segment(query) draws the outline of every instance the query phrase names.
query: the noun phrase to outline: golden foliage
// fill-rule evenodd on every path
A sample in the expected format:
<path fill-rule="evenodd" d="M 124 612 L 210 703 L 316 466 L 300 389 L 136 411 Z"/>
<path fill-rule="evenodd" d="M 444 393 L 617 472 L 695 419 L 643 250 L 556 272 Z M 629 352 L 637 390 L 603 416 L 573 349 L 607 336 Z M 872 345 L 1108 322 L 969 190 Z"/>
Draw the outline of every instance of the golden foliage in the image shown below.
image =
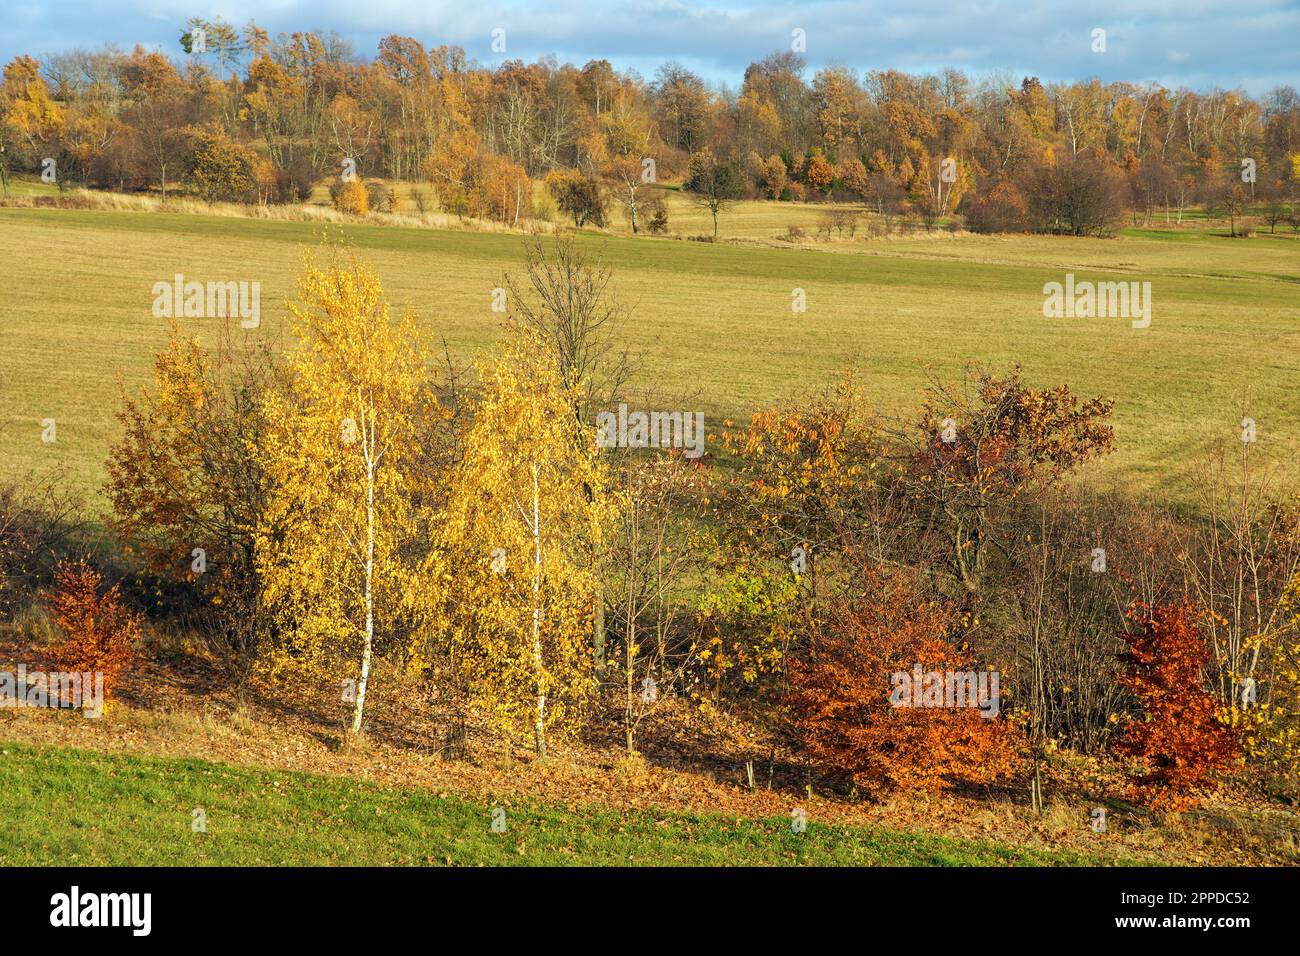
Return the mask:
<path fill-rule="evenodd" d="M 299 298 L 289 306 L 300 347 L 289 358 L 285 383 L 267 402 L 268 433 L 260 454 L 273 488 L 258 536 L 258 559 L 267 601 L 279 620 L 279 637 L 262 662 L 268 674 L 294 672 L 317 677 L 358 674 L 354 729 L 359 729 L 372 654 L 379 644 L 401 632 L 415 564 L 416 497 L 436 476 L 424 467 L 422 443 L 442 413 L 432 390 L 424 346 L 412 314 L 393 324 L 377 275 L 352 258 L 320 267 L 309 259 L 299 282 Z"/>
<path fill-rule="evenodd" d="M 494 361 L 482 365 L 484 390 L 464 445 L 464 455 L 452 475 L 448 508 L 439 543 L 446 560 L 444 573 L 429 576 L 431 595 L 441 607 L 456 666 L 474 708 L 503 730 L 531 728 L 538 752 L 544 752 L 547 733 L 575 729 L 592 688 L 591 618 L 598 587 L 589 557 L 599 542 L 608 512 L 605 469 L 598 456 L 594 432 L 574 415 L 576 396 L 565 391 L 539 337 L 516 326 Z"/>

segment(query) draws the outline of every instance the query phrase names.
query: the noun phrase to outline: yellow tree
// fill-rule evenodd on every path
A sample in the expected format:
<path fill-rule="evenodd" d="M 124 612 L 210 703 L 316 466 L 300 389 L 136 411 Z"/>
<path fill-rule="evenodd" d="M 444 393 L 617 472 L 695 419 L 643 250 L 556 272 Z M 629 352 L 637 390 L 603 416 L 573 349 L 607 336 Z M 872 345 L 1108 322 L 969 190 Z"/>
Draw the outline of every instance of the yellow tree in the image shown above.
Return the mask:
<path fill-rule="evenodd" d="M 3 80 L 0 84 L 0 146 L 8 140 L 34 164 L 42 159 L 42 150 L 63 133 L 66 123 L 65 111 L 55 100 L 40 73 L 39 64 L 29 56 L 18 56 L 3 68 Z"/>
<path fill-rule="evenodd" d="M 271 675 L 297 671 L 309 676 L 338 675 L 340 665 L 356 675 L 351 733 L 360 732 L 376 646 L 379 639 L 399 641 L 409 620 L 405 595 L 417 557 L 415 500 L 430 476 L 423 444 L 442 414 L 428 372 L 428 354 L 410 313 L 394 325 L 377 276 L 357 259 L 336 259 L 325 268 L 308 259 L 299 282 L 299 299 L 288 306 L 300 346 L 288 360 L 285 387 L 268 399 L 268 435 L 260 451 L 274 490 L 258 540 L 258 553 L 267 599 L 281 623 L 281 633 L 265 662 Z"/>
<path fill-rule="evenodd" d="M 599 460 L 594 428 L 583 423 L 584 441 L 574 443 L 574 394 L 563 386 L 545 344 L 536 333 L 516 325 L 495 360 L 481 369 L 484 390 L 452 481 L 441 541 L 447 572 L 429 576 L 447 615 L 447 632 L 474 705 L 503 730 L 531 728 L 537 755 L 545 756 L 547 731 L 566 732 L 576 727 L 592 687 L 593 657 L 588 640 L 597 581 L 588 556 L 599 543 L 609 508 L 603 464 Z"/>
<path fill-rule="evenodd" d="M 210 351 L 172 322 L 167 343 L 155 357 L 152 386 L 133 394 L 122 388 L 122 406 L 117 416 L 124 429 L 104 464 L 109 478 L 104 490 L 114 510 L 108 522 L 129 550 L 138 551 L 154 571 L 192 583 L 201 601 L 197 610 L 216 652 L 235 669 L 242 693 L 259 641 L 266 631 L 255 557 L 255 537 L 267 491 L 266 478 L 255 451 L 264 431 L 263 400 L 275 377 L 277 358 L 266 341 L 226 326 Z"/>

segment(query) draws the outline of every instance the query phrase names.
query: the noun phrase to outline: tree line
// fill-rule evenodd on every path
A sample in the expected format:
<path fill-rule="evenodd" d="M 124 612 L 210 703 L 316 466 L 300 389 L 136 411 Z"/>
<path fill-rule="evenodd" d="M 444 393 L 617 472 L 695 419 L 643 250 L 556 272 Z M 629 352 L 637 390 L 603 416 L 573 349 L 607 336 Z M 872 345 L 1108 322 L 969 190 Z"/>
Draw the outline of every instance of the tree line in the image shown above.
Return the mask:
<path fill-rule="evenodd" d="M 1181 219 L 1188 206 L 1204 203 L 1233 220 L 1254 209 L 1273 227 L 1295 219 L 1300 176 L 1300 101 L 1293 87 L 1281 86 L 1256 99 L 1239 91 L 1170 89 L 1156 83 L 1044 82 L 1002 74 L 975 81 L 954 68 L 927 75 L 827 67 L 808 79 L 801 55 L 777 52 L 749 65 L 738 89 L 712 86 L 678 63 L 665 63 L 650 81 L 598 59 L 579 67 L 549 59 L 480 65 L 455 46 L 427 47 L 413 37 L 387 36 L 369 60 L 339 36 L 300 32 L 271 37 L 251 20 L 241 31 L 223 22 L 195 19 L 172 55 L 144 50 L 71 51 L 38 60 L 19 55 L 5 67 L 0 92 L 1 170 L 37 171 L 46 159 L 56 160 L 60 184 L 168 192 L 180 186 L 207 199 L 299 203 L 323 177 L 338 178 L 345 160 L 362 179 L 428 182 L 443 211 L 513 223 L 560 212 L 578 225 L 603 223 L 612 210 L 622 210 L 633 230 L 662 231 L 666 220 L 657 183 L 681 180 L 715 215 L 740 195 L 792 201 L 839 199 L 863 203 L 882 216 L 912 214 L 930 223 L 960 215 L 971 229 L 1106 234 L 1127 210 Z M 397 194 L 381 192 L 370 203 L 401 204 Z M 546 181 L 541 200 L 531 184 Z"/>

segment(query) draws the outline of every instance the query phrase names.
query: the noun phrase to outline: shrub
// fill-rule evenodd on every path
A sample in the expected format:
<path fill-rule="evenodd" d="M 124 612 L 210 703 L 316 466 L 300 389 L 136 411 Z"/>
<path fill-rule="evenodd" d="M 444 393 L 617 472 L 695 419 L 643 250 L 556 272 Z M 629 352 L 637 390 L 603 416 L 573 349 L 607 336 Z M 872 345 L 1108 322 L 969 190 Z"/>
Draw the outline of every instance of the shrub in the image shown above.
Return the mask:
<path fill-rule="evenodd" d="M 339 184 L 334 196 L 335 207 L 338 211 L 354 215 L 365 215 L 369 209 L 369 198 L 366 189 L 359 180 L 354 179 Z"/>
<path fill-rule="evenodd" d="M 1032 177 L 1028 195 L 1030 212 L 1040 230 L 1070 235 L 1099 237 L 1114 235 L 1122 222 L 1124 214 L 1124 184 L 1114 169 L 1103 161 L 1081 153 L 1078 157 L 1061 159 L 1054 165 L 1045 165 Z"/>
<path fill-rule="evenodd" d="M 189 171 L 189 178 L 199 196 L 208 201 L 250 202 L 256 198 L 258 183 L 256 171 L 258 158 L 250 149 L 232 140 L 221 130 L 207 130 L 198 137 Z"/>
<path fill-rule="evenodd" d="M 725 693 L 734 695 L 747 688 L 761 689 L 780 672 L 784 639 L 788 631 L 795 589 L 789 577 L 778 578 L 742 569 L 729 574 L 703 596 L 697 609 L 701 636 L 697 642 L 712 696 L 716 701 Z"/>
<path fill-rule="evenodd" d="M 666 234 L 668 227 L 668 206 L 661 197 L 654 197 L 645 204 L 649 214 L 647 229 L 651 234 L 658 235 Z"/>
<path fill-rule="evenodd" d="M 389 203 L 390 191 L 386 185 L 379 181 L 373 180 L 365 184 L 368 208 L 377 211 L 386 210 Z"/>
<path fill-rule="evenodd" d="M 1198 632 L 1195 611 L 1188 605 L 1136 605 L 1129 616 L 1140 622 L 1141 630 L 1123 635 L 1130 651 L 1121 658 L 1127 667 L 1119 681 L 1135 696 L 1143 715 L 1129 724 L 1117 750 L 1140 761 L 1145 771 L 1133 784 L 1134 795 L 1155 808 L 1177 810 L 1196 805 L 1192 792 L 1207 782 L 1213 773 L 1231 768 L 1240 749 L 1236 733 L 1218 720 L 1219 703 L 1203 686 L 1202 673 L 1210 655 Z"/>
<path fill-rule="evenodd" d="M 967 226 L 972 232 L 984 234 L 992 233 L 1027 232 L 1027 212 L 1024 199 L 1014 185 L 1000 182 L 981 197 L 970 196 L 964 206 Z"/>
<path fill-rule="evenodd" d="M 973 708 L 891 706 L 894 674 L 911 674 L 918 663 L 924 671 L 968 671 L 967 657 L 943 638 L 951 624 L 949 611 L 923 599 L 898 576 L 887 579 L 867 567 L 859 576 L 855 599 L 843 599 L 833 604 L 826 630 L 804 659 L 791 662 L 790 688 L 785 701 L 792 716 L 794 732 L 811 761 L 824 771 L 844 776 L 863 788 L 942 789 L 950 777 L 983 783 L 1010 774 L 1016 763 L 1015 733 L 1008 721 Z"/>
<path fill-rule="evenodd" d="M 69 493 L 64 473 L 56 472 L 45 475 L 34 475 L 22 485 L 12 480 L 0 481 L 0 622 L 12 621 L 16 613 L 35 602 L 42 581 L 48 579 L 50 558 L 62 550 L 73 527 L 76 502 Z"/>
<path fill-rule="evenodd" d="M 140 632 L 139 617 L 123 606 L 117 584 L 100 594 L 102 579 L 98 572 L 83 561 L 70 564 L 60 564 L 56 572 L 56 591 L 51 600 L 52 616 L 57 626 L 68 636 L 51 650 L 51 657 L 58 670 L 66 672 L 102 672 L 106 697 L 121 671 L 130 663 Z"/>
<path fill-rule="evenodd" d="M 281 203 L 304 202 L 310 198 L 316 178 L 316 174 L 307 158 L 298 158 L 282 166 L 276 166 L 274 170 L 276 185 L 276 200 Z M 335 196 L 335 191 L 331 189 L 331 198 Z"/>
<path fill-rule="evenodd" d="M 558 211 L 558 207 L 553 196 L 545 191 L 539 191 L 533 195 L 530 211 L 530 217 L 541 222 L 553 222 Z"/>
<path fill-rule="evenodd" d="M 1235 724 L 1242 729 L 1244 751 L 1248 760 L 1261 768 L 1266 789 L 1296 802 L 1300 795 L 1300 635 L 1296 625 L 1300 623 L 1300 575 L 1295 575 L 1289 581 L 1278 604 L 1287 624 L 1284 634 L 1264 656 L 1255 672 L 1261 675 L 1257 688 L 1252 682 L 1249 686 L 1257 702 L 1249 700 L 1243 685 L 1241 697 L 1233 701 Z"/>

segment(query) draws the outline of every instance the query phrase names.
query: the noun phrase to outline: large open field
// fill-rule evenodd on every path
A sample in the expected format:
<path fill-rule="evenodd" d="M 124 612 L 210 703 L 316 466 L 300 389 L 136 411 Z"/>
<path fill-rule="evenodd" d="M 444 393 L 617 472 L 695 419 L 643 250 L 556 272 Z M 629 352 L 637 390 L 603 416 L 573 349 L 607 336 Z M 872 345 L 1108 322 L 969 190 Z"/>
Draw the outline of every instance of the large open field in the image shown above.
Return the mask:
<path fill-rule="evenodd" d="M 1003 369 L 1019 362 L 1033 384 L 1068 383 L 1080 393 L 1114 398 L 1118 449 L 1090 474 L 1177 501 L 1194 489 L 1203 446 L 1216 439 L 1234 440 L 1244 414 L 1257 420 L 1262 449 L 1288 460 L 1300 427 L 1300 242 L 1290 235 L 1231 240 L 1211 230 L 1131 232 L 1113 240 L 1028 237 L 925 236 L 796 246 L 765 242 L 711 244 L 591 233 L 581 239 L 607 265 L 628 315 L 617 339 L 641 359 L 636 383 L 673 407 L 702 408 L 710 425 L 798 396 L 853 370 L 882 409 L 903 412 L 915 406 L 930 375 L 952 379 L 968 361 Z M 99 488 L 105 451 L 116 433 L 117 375 L 129 385 L 143 380 L 166 325 L 151 315 L 152 285 L 181 272 L 187 279 L 261 282 L 264 335 L 280 332 L 302 252 L 321 242 L 321 224 L 149 212 L 0 208 L 0 260 L 5 264 L 4 357 L 0 373 L 0 439 L 8 466 L 22 470 L 65 464 L 84 490 Z M 329 227 L 329 232 L 373 261 L 395 306 L 411 309 L 462 358 L 473 357 L 497 336 L 502 316 L 491 311 L 491 290 L 521 268 L 523 236 L 517 234 L 390 227 L 359 223 Z M 1043 283 L 1063 280 L 1068 271 L 1079 280 L 1150 281 L 1154 306 L 1150 329 L 1133 329 L 1127 319 L 1049 319 L 1042 317 Z M 42 420 L 57 421 L 57 443 L 41 443 Z M 807 312 L 791 312 L 795 288 L 806 290 Z M 212 336 L 211 320 L 189 321 L 199 336 Z"/>

